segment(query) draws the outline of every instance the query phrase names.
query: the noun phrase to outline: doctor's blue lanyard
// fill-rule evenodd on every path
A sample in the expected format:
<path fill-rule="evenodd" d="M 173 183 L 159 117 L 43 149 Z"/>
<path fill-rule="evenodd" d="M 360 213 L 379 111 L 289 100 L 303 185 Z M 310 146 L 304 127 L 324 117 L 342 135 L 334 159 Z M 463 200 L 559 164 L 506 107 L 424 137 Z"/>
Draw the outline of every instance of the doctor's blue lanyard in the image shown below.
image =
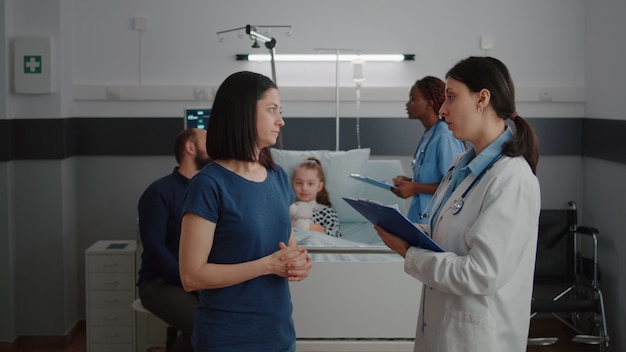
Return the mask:
<path fill-rule="evenodd" d="M 462 194 L 460 198 L 456 199 L 450 207 L 451 211 L 453 215 L 457 215 L 462 209 L 464 205 L 464 201 L 468 194 L 487 172 L 503 155 L 502 153 L 499 153 L 477 176 L 471 183 L 468 187 Z M 431 231 L 434 231 L 434 226 L 436 222 L 436 218 L 440 212 L 443 205 L 454 191 L 455 186 L 448 188 L 444 197 L 439 204 L 436 211 L 432 214 L 432 218 L 430 219 L 431 225 Z M 454 166 L 448 172 L 448 179 L 452 179 L 452 173 Z M 426 218 L 430 215 L 424 213 L 423 217 Z M 428 209 L 428 206 L 425 211 L 425 213 Z"/>

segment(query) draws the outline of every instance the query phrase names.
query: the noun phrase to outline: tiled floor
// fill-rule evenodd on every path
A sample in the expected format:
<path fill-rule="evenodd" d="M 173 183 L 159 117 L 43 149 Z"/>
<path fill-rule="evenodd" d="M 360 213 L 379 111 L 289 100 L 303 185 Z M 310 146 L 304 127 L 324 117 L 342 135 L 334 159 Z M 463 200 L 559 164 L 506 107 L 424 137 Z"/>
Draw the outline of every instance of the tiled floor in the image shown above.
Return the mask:
<path fill-rule="evenodd" d="M 572 331 L 557 320 L 550 318 L 544 318 L 542 319 L 536 319 L 532 320 L 531 327 L 530 336 L 551 336 L 558 337 L 559 341 L 555 344 L 550 346 L 529 346 L 527 350 L 529 352 L 577 352 L 600 351 L 598 346 L 575 343 L 571 342 L 571 338 L 575 335 Z M 68 347 L 64 352 L 86 352 L 86 347 L 85 330 L 80 328 L 79 332 Z M 164 352 L 164 349 L 156 350 L 153 349 L 149 352 Z M 53 352 L 44 350 L 43 352 Z"/>

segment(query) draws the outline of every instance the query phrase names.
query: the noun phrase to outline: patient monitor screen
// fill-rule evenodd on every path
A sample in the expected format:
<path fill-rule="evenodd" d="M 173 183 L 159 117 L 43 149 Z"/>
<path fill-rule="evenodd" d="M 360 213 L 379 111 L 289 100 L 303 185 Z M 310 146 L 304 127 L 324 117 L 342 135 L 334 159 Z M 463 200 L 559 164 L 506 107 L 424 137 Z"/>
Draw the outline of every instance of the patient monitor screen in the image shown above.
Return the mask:
<path fill-rule="evenodd" d="M 197 128 L 206 130 L 207 128 L 208 120 L 210 116 L 211 108 L 185 108 L 184 115 L 184 128 Z"/>

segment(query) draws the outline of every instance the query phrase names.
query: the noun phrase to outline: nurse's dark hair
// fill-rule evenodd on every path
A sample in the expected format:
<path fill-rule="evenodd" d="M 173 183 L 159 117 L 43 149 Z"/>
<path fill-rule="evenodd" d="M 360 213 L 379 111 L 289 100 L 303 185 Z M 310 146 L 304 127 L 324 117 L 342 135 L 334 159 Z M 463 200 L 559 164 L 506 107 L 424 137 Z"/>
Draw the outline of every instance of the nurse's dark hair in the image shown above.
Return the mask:
<path fill-rule="evenodd" d="M 257 101 L 263 98 L 269 89 L 278 89 L 276 85 L 270 78 L 257 73 L 246 71 L 241 71 L 228 76 L 219 87 L 216 93 L 207 127 L 207 153 L 212 160 L 227 159 L 233 159 L 243 161 L 257 161 L 255 153 L 258 143 L 258 134 L 256 125 Z M 274 163 L 268 146 L 260 151 L 258 162 L 268 168 L 275 169 Z"/>
<path fill-rule="evenodd" d="M 442 105 L 445 100 L 445 82 L 438 78 L 433 76 L 426 76 L 421 79 L 417 80 L 414 86 L 418 88 L 424 99 L 433 103 L 433 108 L 437 115 Z"/>
<path fill-rule="evenodd" d="M 538 140 L 534 130 L 530 124 L 518 115 L 515 106 L 515 100 L 514 85 L 508 69 L 500 60 L 492 57 L 468 57 L 454 65 L 446 74 L 446 78 L 452 78 L 463 83 L 473 92 L 478 92 L 486 88 L 491 94 L 490 103 L 499 117 L 505 120 L 511 118 L 515 128 L 514 136 L 511 141 L 504 144 L 502 151 L 504 155 L 513 157 L 522 155 L 526 160 L 535 174 L 538 162 L 539 154 Z"/>

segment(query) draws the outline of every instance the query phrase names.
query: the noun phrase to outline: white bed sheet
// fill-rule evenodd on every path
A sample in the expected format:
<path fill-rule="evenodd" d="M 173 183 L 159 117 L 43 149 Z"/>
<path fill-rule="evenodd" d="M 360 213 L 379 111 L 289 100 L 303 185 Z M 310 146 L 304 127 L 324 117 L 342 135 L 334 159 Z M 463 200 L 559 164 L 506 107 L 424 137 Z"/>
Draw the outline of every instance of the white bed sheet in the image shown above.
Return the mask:
<path fill-rule="evenodd" d="M 353 241 L 347 239 L 334 237 L 319 232 L 311 231 L 298 231 L 294 230 L 294 234 L 297 244 L 306 246 L 313 261 L 316 262 L 326 261 L 345 262 L 399 262 L 404 261 L 402 257 L 389 249 L 382 241 L 376 242 L 372 244 Z"/>
<path fill-rule="evenodd" d="M 298 244 L 307 246 L 314 262 L 309 278 L 300 282 L 290 282 L 296 330 L 298 352 L 345 352 L 349 351 L 370 352 L 412 352 L 422 287 L 420 282 L 404 272 L 403 258 L 389 250 L 375 232 L 373 225 L 343 201 L 344 196 L 377 200 L 385 204 L 398 204 L 404 213 L 404 202 L 389 191 L 360 182 L 349 177 L 349 173 L 361 173 L 370 177 L 387 180 L 405 172 L 399 160 L 365 160 L 369 155 L 369 149 L 343 152 L 317 151 L 310 152 L 273 150 L 274 160 L 290 174 L 295 166 L 312 153 L 321 156 L 327 179 L 333 207 L 338 212 L 342 237 L 336 238 L 321 233 L 308 231 L 294 231 L 294 236 Z M 365 164 L 360 166 L 354 164 L 358 160 Z"/>

